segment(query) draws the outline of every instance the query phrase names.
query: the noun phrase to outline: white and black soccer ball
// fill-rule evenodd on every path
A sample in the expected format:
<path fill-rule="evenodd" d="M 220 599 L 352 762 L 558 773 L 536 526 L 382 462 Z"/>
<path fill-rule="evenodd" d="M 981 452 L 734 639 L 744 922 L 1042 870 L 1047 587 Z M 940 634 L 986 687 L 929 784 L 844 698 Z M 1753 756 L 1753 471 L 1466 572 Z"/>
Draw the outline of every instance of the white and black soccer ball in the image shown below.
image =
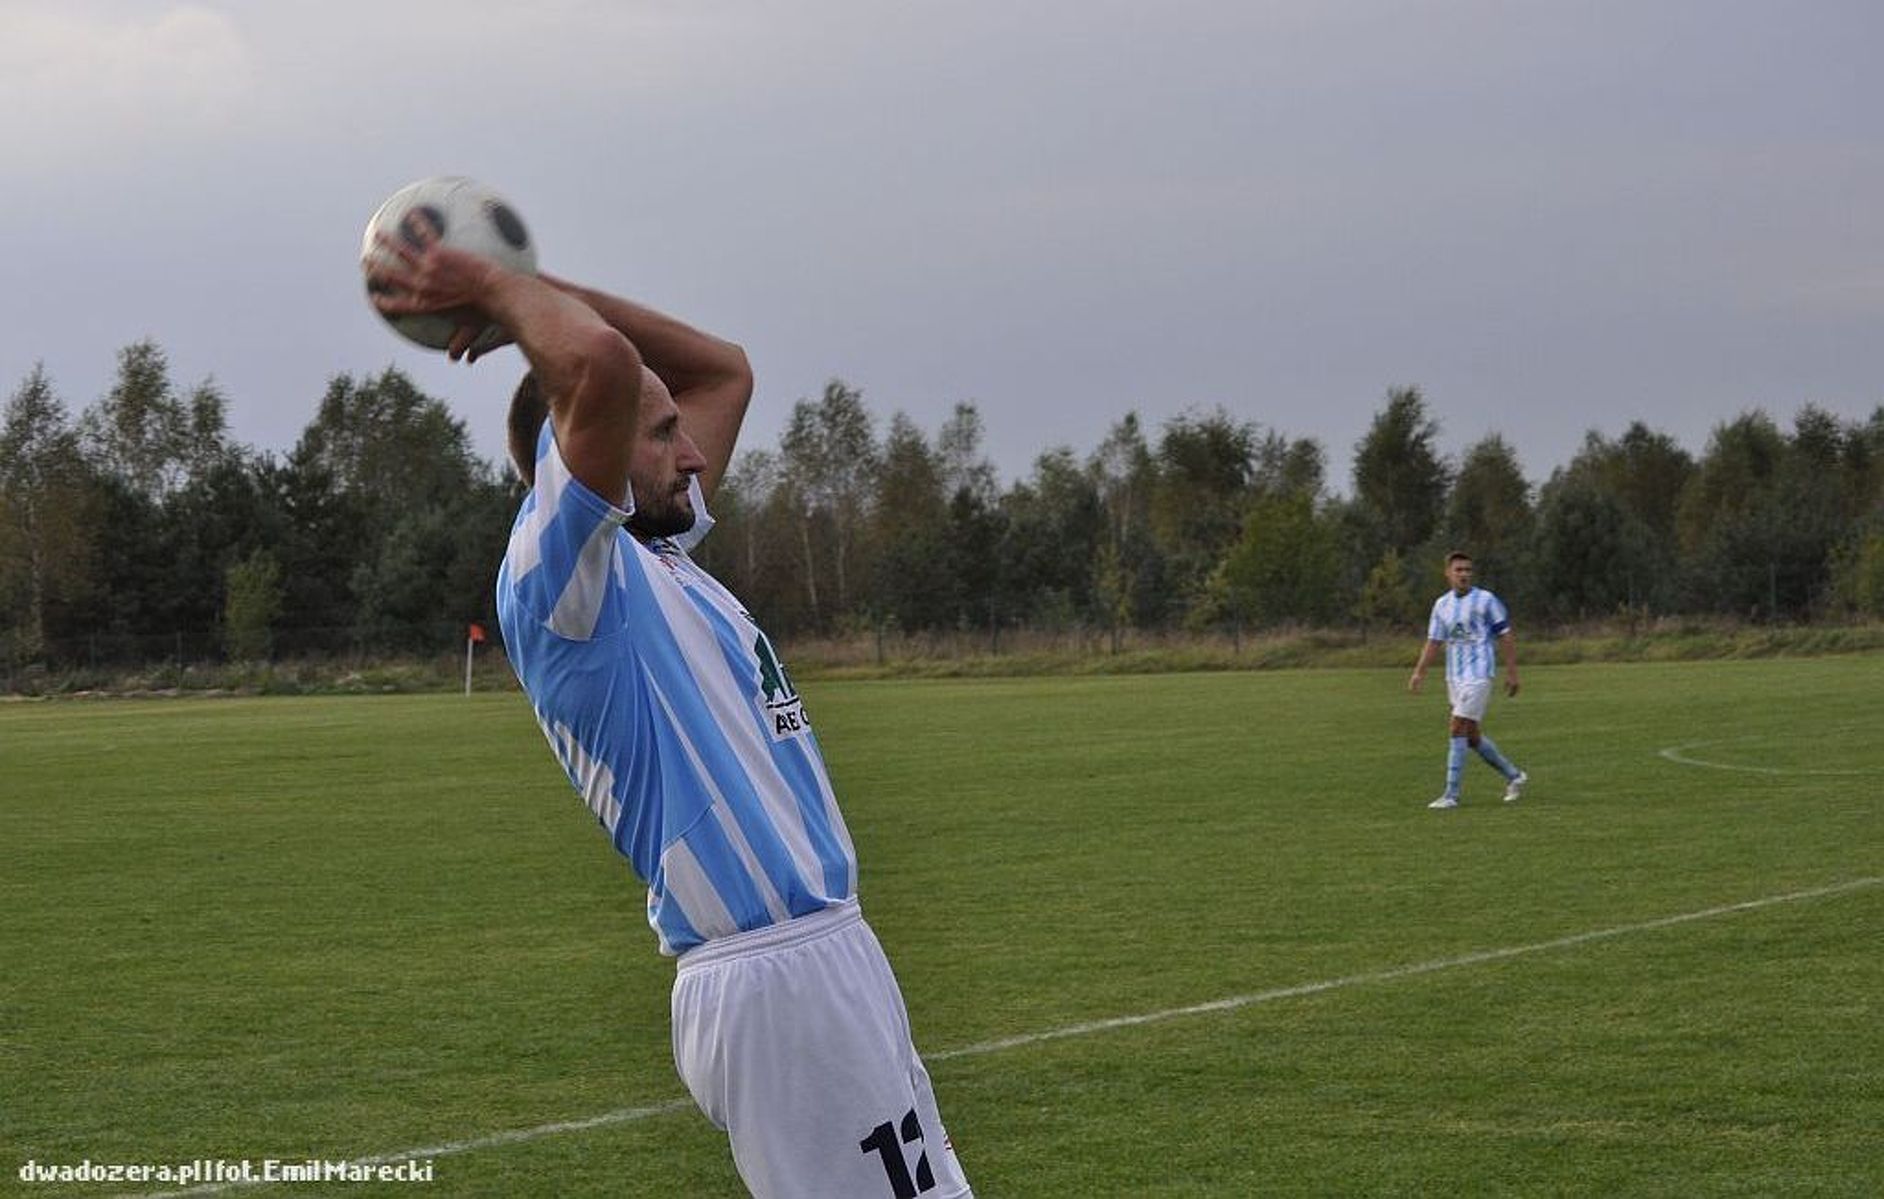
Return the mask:
<path fill-rule="evenodd" d="M 380 232 L 394 238 L 413 238 L 408 219 L 421 211 L 440 232 L 442 243 L 488 257 L 510 270 L 534 275 L 536 268 L 536 248 L 516 209 L 488 186 L 463 176 L 438 176 L 411 183 L 391 194 L 367 223 L 362 248 L 362 265 L 368 272 L 387 251 L 377 242 Z M 422 346 L 441 350 L 447 348 L 456 329 L 467 322 L 447 313 L 384 317 L 397 332 Z M 473 348 L 484 351 L 501 342 L 503 332 L 491 325 L 480 334 Z"/>

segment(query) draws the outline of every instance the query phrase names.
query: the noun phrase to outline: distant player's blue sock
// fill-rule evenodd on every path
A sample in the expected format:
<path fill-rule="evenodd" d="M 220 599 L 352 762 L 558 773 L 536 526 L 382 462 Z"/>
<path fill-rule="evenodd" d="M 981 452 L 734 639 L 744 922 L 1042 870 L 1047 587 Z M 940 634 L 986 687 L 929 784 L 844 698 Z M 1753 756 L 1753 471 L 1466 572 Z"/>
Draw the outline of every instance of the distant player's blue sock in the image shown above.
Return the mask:
<path fill-rule="evenodd" d="M 1448 755 L 1446 788 L 1444 794 L 1456 798 L 1460 791 L 1460 781 L 1468 747 L 1466 738 L 1462 736 L 1450 738 Z"/>
<path fill-rule="evenodd" d="M 1490 738 L 1481 735 L 1477 749 L 1478 754 L 1490 765 L 1508 780 L 1516 777 L 1520 771 L 1504 757 Z"/>

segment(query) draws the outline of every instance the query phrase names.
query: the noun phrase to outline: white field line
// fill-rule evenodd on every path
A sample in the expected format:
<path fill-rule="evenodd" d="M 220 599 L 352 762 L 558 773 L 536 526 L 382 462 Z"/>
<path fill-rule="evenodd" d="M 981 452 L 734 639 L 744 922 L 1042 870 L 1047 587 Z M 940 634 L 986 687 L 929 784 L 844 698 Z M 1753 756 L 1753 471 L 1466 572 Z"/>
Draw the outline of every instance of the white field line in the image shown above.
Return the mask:
<path fill-rule="evenodd" d="M 1042 1043 L 1244 1008 L 1254 1005 L 1546 952 L 1795 902 L 1850 893 L 1884 883 L 1882 876 L 1861 878 L 1829 886 L 1781 894 L 1517 946 L 1493 949 L 1252 993 L 1187 1006 L 1084 1023 L 978 1043 L 924 1056 L 929 1063 L 981 1056 Z M 693 1109 L 692 1100 L 683 1098 L 648 1106 L 620 1109 L 578 1119 L 501 1132 L 470 1139 L 346 1160 L 360 1166 L 388 1165 L 448 1156 L 600 1127 L 631 1123 Z M 238 1181 L 203 1185 L 178 1191 L 136 1193 L 136 1199 L 166 1199 L 223 1192 L 264 1184 Z"/>
<path fill-rule="evenodd" d="M 1875 769 L 1811 769 L 1777 768 L 1718 762 L 1690 756 L 1686 751 L 1748 738 L 1729 738 L 1694 742 L 1663 748 L 1656 752 L 1664 759 L 1682 765 L 1772 776 L 1856 777 L 1879 774 Z"/>

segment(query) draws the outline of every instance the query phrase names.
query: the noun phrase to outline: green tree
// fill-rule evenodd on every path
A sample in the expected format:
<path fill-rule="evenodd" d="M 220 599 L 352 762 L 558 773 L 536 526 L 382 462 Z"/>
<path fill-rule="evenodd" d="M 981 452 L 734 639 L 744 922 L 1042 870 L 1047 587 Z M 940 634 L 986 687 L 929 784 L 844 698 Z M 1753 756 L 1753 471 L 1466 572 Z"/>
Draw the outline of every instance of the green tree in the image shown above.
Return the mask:
<path fill-rule="evenodd" d="M 982 505 L 992 505 L 998 500 L 998 487 L 993 466 L 986 456 L 984 448 L 985 428 L 977 407 L 973 403 L 961 402 L 955 405 L 937 437 L 936 450 L 942 493 L 950 498 L 965 490 Z"/>
<path fill-rule="evenodd" d="M 1154 457 L 1153 493 L 1150 512 L 1153 532 L 1165 563 L 1168 584 L 1183 607 L 1195 607 L 1203 598 L 1209 575 L 1238 541 L 1250 497 L 1258 435 L 1254 424 L 1237 421 L 1221 408 L 1209 413 L 1179 415 L 1164 424 Z"/>
<path fill-rule="evenodd" d="M 1272 496 L 1304 495 L 1317 504 L 1322 500 L 1325 488 L 1325 453 L 1320 443 L 1310 437 L 1292 440 L 1273 430 L 1263 436 L 1254 448 L 1254 459 L 1250 487 L 1254 494 Z"/>
<path fill-rule="evenodd" d="M 1087 468 L 1105 516 L 1104 535 L 1092 564 L 1096 612 L 1102 624 L 1110 630 L 1115 651 L 1125 628 L 1160 623 L 1165 615 L 1164 558 L 1151 527 L 1151 507 L 1156 480 L 1156 466 L 1136 412 L 1130 412 L 1115 425 L 1089 459 Z"/>
<path fill-rule="evenodd" d="M 1677 506 L 1677 530 L 1683 550 L 1690 554 L 1700 553 L 1723 525 L 1742 525 L 1769 496 L 1777 480 L 1787 451 L 1786 438 L 1766 413 L 1755 410 L 1714 428 L 1706 453 L 1684 487 Z"/>
<path fill-rule="evenodd" d="M 883 448 L 871 521 L 871 537 L 875 544 L 872 606 L 879 616 L 905 631 L 945 626 L 960 608 L 959 579 L 950 569 L 948 500 L 945 493 L 944 462 L 915 423 L 900 411 L 893 417 Z"/>
<path fill-rule="evenodd" d="M 1405 564 L 1397 550 L 1389 550 L 1370 569 L 1359 591 L 1352 613 L 1361 625 L 1364 638 L 1375 627 L 1391 629 L 1411 627 L 1421 623 L 1420 599 L 1415 593 Z"/>
<path fill-rule="evenodd" d="M 806 531 L 802 506 L 786 482 L 780 453 L 756 448 L 740 452 L 713 499 L 712 508 L 717 523 L 713 535 L 702 543 L 698 560 L 755 611 L 764 612 L 766 627 L 783 636 L 818 625 L 808 594 L 816 584 L 807 582 L 802 536 Z"/>
<path fill-rule="evenodd" d="M 156 541 L 162 552 L 161 568 L 154 582 L 160 597 L 146 607 L 149 617 L 169 629 L 203 629 L 216 624 L 226 610 L 224 592 L 229 568 L 249 558 L 257 549 L 278 547 L 290 531 L 265 463 L 231 452 L 191 477 L 163 501 L 156 514 Z"/>
<path fill-rule="evenodd" d="M 383 373 L 358 382 L 344 373 L 331 380 L 314 416 L 293 450 L 296 460 L 331 477 L 336 490 L 359 500 L 375 520 L 430 504 L 448 503 L 472 484 L 479 466 L 464 425 L 444 403 L 423 393 L 402 371 L 389 367 Z"/>
<path fill-rule="evenodd" d="M 1846 430 L 1840 467 L 1846 498 L 1846 514 L 1852 520 L 1884 518 L 1884 405 L 1879 405 L 1864 423 L 1854 423 Z"/>
<path fill-rule="evenodd" d="M 226 572 L 225 600 L 223 625 L 226 651 L 231 658 L 240 661 L 262 661 L 270 657 L 274 624 L 282 608 L 281 568 L 274 556 L 265 549 L 256 549 L 245 558 L 229 566 Z"/>
<path fill-rule="evenodd" d="M 1535 593 L 1543 599 L 1543 608 L 1561 618 L 1605 617 L 1641 603 L 1643 590 L 1658 562 L 1653 532 L 1590 473 L 1559 470 L 1544 487 L 1538 508 Z"/>
<path fill-rule="evenodd" d="M 941 527 L 942 555 L 949 580 L 944 589 L 944 609 L 950 622 L 958 627 L 987 627 L 996 630 L 1016 613 L 1006 593 L 1005 544 L 1008 516 L 1000 501 L 994 470 L 983 449 L 983 423 L 974 404 L 957 403 L 939 433 L 936 441 L 941 490 L 948 499 Z"/>
<path fill-rule="evenodd" d="M 155 341 L 144 340 L 123 348 L 118 355 L 118 373 L 112 389 L 81 417 L 80 430 L 89 457 L 101 470 L 121 481 L 131 492 L 155 502 L 181 483 L 196 451 L 191 443 L 191 408 L 177 396 L 169 376 L 167 358 Z"/>
<path fill-rule="evenodd" d="M 1572 465 L 1585 462 L 1599 484 L 1611 493 L 1659 539 L 1674 540 L 1681 495 L 1694 470 L 1693 458 L 1668 435 L 1648 428 L 1642 421 L 1636 421 L 1614 442 L 1607 442 L 1593 432 L 1587 437 L 1583 452 Z"/>
<path fill-rule="evenodd" d="M 1807 616 L 1829 598 L 1832 554 L 1849 537 L 1848 502 L 1841 476 L 1846 433 L 1835 420 L 1810 405 L 1800 413 L 1790 438 L 1764 413 L 1756 411 L 1719 426 L 1680 500 L 1678 526 L 1694 605 L 1771 618 Z"/>
<path fill-rule="evenodd" d="M 1571 486 L 1601 492 L 1615 501 L 1627 517 L 1619 531 L 1620 540 L 1608 552 L 1624 554 L 1623 596 L 1616 603 L 1665 611 L 1679 607 L 1682 589 L 1678 518 L 1681 497 L 1696 469 L 1692 457 L 1671 438 L 1636 420 L 1613 442 L 1594 430 L 1587 433 L 1582 448 L 1546 487 L 1549 492 Z M 1576 568 L 1538 564 L 1535 574 L 1560 577 Z"/>
<path fill-rule="evenodd" d="M 28 661 L 43 657 L 50 639 L 68 622 L 75 603 L 93 590 L 97 565 L 96 542 L 100 504 L 80 450 L 79 439 L 41 363 L 37 364 L 0 411 L 0 634 L 13 658 Z"/>
<path fill-rule="evenodd" d="M 1835 554 L 1832 567 L 1833 595 L 1839 606 L 1850 612 L 1875 619 L 1884 617 L 1884 530 L 1873 527 L 1861 532 Z"/>
<path fill-rule="evenodd" d="M 278 635 L 276 644 L 287 652 L 332 652 L 345 646 L 359 611 L 351 583 L 363 548 L 377 545 L 377 524 L 367 513 L 364 499 L 341 491 L 331 469 L 303 445 L 281 461 L 265 460 L 260 464 L 262 482 L 280 519 L 275 540 L 270 547 L 283 569 L 283 595 L 279 630 L 293 630 L 297 640 L 290 646 Z"/>
<path fill-rule="evenodd" d="M 454 646 L 466 622 L 490 618 L 492 581 L 505 548 L 514 500 L 508 486 L 494 470 L 482 473 L 455 503 L 418 506 L 396 516 L 373 554 L 361 557 L 354 568 L 353 588 L 359 604 L 355 625 L 367 644 L 390 651 L 433 651 Z"/>
<path fill-rule="evenodd" d="M 233 455 L 242 456 L 229 440 L 227 425 L 227 397 L 212 377 L 197 385 L 182 401 L 184 420 L 184 464 L 187 478 L 199 478 L 220 466 Z"/>
<path fill-rule="evenodd" d="M 817 401 L 802 399 L 795 403 L 780 443 L 786 489 L 802 508 L 804 522 L 799 531 L 806 564 L 806 578 L 815 620 L 848 613 L 851 603 L 851 578 L 858 541 L 865 524 L 879 458 L 871 414 L 865 406 L 861 392 L 833 379 Z M 820 560 L 830 565 L 831 586 L 823 591 L 834 599 L 834 612 L 821 612 L 818 583 Z M 822 556 L 814 549 L 822 542 Z"/>
<path fill-rule="evenodd" d="M 1425 544 L 1439 527 L 1449 483 L 1448 471 L 1437 449 L 1438 423 L 1428 416 L 1424 399 L 1417 386 L 1389 390 L 1386 407 L 1376 415 L 1367 434 L 1356 444 L 1352 475 L 1355 507 L 1371 531 L 1371 538 L 1380 552 L 1391 550 L 1405 552 Z"/>
<path fill-rule="evenodd" d="M 350 533 L 356 538 L 332 577 L 347 584 L 344 604 L 329 591 L 317 601 L 329 611 L 348 607 L 357 637 L 383 650 L 429 650 L 454 643 L 461 622 L 489 616 L 490 580 L 503 551 L 515 494 L 500 472 L 473 454 L 465 427 L 442 402 L 426 394 L 394 367 L 382 373 L 359 382 L 344 374 L 331 380 L 316 415 L 304 431 L 289 459 L 295 500 L 323 520 L 322 536 L 297 539 L 292 552 L 308 559 L 330 558 L 336 548 L 330 537 Z M 314 599 L 304 590 L 287 601 L 295 607 Z"/>
<path fill-rule="evenodd" d="M 1338 583 L 1341 565 L 1337 531 L 1316 512 L 1313 502 L 1304 494 L 1265 497 L 1249 507 L 1240 539 L 1220 564 L 1220 591 L 1237 623 L 1271 626 L 1288 622 L 1324 624 L 1337 615 Z"/>
<path fill-rule="evenodd" d="M 1448 543 L 1473 555 L 1479 578 L 1489 587 L 1511 596 L 1513 584 L 1520 577 L 1522 556 L 1532 540 L 1534 519 L 1529 490 L 1512 447 L 1495 433 L 1467 449 L 1450 491 L 1445 524 Z"/>
<path fill-rule="evenodd" d="M 1004 609 L 1031 621 L 1053 627 L 1101 620 L 1093 573 L 1108 535 L 1108 520 L 1092 473 L 1082 468 L 1071 447 L 1050 448 L 1036 458 L 1031 475 L 1015 483 L 1001 499 L 1005 530 L 1000 554 L 1007 565 Z"/>

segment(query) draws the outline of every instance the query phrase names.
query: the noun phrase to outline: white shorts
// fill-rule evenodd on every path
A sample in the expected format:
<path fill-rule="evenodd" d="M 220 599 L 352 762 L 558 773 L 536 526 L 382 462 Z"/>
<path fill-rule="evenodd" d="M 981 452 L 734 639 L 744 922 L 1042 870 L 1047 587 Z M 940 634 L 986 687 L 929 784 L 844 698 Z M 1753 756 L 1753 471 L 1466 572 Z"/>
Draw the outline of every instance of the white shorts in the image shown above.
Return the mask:
<path fill-rule="evenodd" d="M 1493 688 L 1493 680 L 1489 678 L 1470 680 L 1447 680 L 1452 716 L 1479 722 L 1484 720 Z"/>
<path fill-rule="evenodd" d="M 854 901 L 777 926 L 710 941 L 681 956 L 672 994 L 673 1050 L 678 1071 L 698 1106 L 716 1126 L 728 1131 L 738 1174 L 755 1197 L 823 1199 L 953 1199 L 971 1194 L 939 1116 L 928 1076 L 912 1043 L 904 1001 L 881 946 Z"/>

